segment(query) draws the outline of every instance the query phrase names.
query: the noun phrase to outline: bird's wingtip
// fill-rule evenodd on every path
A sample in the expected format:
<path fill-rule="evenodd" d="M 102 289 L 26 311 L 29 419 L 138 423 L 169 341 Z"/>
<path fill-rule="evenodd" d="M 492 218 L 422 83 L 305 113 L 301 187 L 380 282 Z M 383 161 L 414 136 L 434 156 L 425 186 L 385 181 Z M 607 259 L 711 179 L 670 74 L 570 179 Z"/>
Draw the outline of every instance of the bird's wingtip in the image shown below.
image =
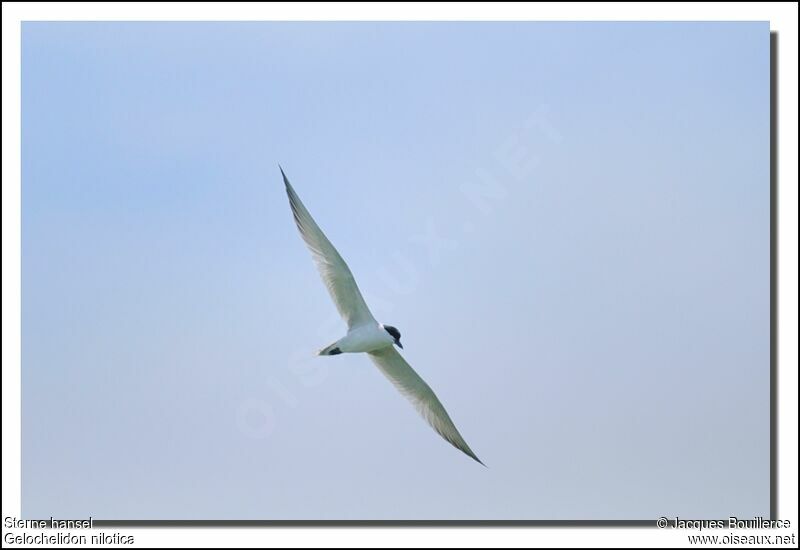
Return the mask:
<path fill-rule="evenodd" d="M 289 183 L 288 179 L 281 165 L 279 163 L 278 165 L 279 169 L 281 173 L 283 179 L 286 184 L 288 185 Z"/>
<path fill-rule="evenodd" d="M 478 457 L 469 447 L 465 445 L 464 447 L 458 446 L 457 448 L 463 452 L 467 456 L 483 466 L 489 468 Z"/>
<path fill-rule="evenodd" d="M 483 466 L 488 468 L 488 466 L 482 462 L 474 452 L 467 446 L 466 448 L 460 448 L 465 454 Z"/>

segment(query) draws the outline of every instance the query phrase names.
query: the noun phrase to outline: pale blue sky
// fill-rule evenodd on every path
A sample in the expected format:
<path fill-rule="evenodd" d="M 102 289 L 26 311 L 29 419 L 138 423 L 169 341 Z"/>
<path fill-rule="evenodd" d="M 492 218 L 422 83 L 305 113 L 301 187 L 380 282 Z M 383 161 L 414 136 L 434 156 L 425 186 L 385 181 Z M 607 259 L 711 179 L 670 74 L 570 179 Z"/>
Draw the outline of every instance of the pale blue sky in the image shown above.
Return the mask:
<path fill-rule="evenodd" d="M 769 27 L 764 23 L 391 23 L 25 23 L 23 29 L 23 515 L 136 519 L 641 519 L 769 514 Z M 467 441 L 490 468 L 482 468 L 438 438 L 364 356 L 313 357 L 345 331 L 294 226 L 277 167 L 280 162 L 310 211 L 347 260 L 376 316 L 403 332 L 404 355 L 437 392 Z"/>

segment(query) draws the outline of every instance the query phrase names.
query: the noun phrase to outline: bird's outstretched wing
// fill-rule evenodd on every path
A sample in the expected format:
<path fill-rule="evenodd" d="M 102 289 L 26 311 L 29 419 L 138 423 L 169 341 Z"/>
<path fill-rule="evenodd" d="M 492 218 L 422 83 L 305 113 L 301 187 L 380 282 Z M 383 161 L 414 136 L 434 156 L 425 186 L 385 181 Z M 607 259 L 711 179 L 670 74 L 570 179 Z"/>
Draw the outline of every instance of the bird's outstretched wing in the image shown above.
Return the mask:
<path fill-rule="evenodd" d="M 371 322 L 376 322 L 364 300 L 349 268 L 338 252 L 321 230 L 309 213 L 294 190 L 285 174 L 281 168 L 284 183 L 296 224 L 303 238 L 311 252 L 321 276 L 339 312 L 350 328 Z"/>
<path fill-rule="evenodd" d="M 446 440 L 454 446 L 478 462 L 483 465 L 479 458 L 472 451 L 458 431 L 445 409 L 433 391 L 423 379 L 419 376 L 394 347 L 386 347 L 368 354 L 372 360 L 383 373 L 414 406 L 424 419 Z"/>

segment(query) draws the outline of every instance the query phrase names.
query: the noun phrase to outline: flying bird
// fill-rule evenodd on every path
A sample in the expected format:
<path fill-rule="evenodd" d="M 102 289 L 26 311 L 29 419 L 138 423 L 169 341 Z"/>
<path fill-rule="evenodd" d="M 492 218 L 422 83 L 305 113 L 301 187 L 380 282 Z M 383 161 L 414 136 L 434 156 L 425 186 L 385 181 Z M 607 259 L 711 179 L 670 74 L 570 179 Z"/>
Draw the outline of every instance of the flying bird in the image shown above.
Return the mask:
<path fill-rule="evenodd" d="M 346 353 L 366 353 L 378 368 L 414 406 L 420 414 L 441 437 L 473 459 L 483 465 L 460 434 L 444 407 L 433 391 L 405 360 L 395 347 L 403 348 L 400 340 L 401 334 L 397 328 L 377 322 L 366 303 L 347 264 L 316 223 L 291 185 L 282 168 L 280 168 L 294 219 L 301 235 L 311 252 L 322 279 L 340 314 L 347 324 L 348 331 L 345 336 L 319 351 L 318 355 L 328 356 Z"/>

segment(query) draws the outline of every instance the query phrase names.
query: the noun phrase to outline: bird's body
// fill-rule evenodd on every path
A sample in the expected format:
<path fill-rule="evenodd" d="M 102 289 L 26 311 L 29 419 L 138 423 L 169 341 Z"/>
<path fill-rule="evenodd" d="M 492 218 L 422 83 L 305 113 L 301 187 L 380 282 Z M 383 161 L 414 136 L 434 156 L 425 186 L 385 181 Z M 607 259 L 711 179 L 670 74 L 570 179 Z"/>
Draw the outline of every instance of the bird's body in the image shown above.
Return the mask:
<path fill-rule="evenodd" d="M 338 355 L 344 353 L 366 353 L 377 367 L 415 407 L 422 416 L 443 438 L 479 463 L 483 464 L 467 445 L 434 392 L 406 361 L 394 347 L 402 348 L 400 332 L 394 327 L 382 324 L 375 320 L 360 292 L 350 269 L 310 215 L 281 169 L 282 174 L 293 215 L 298 228 L 312 255 L 324 282 L 339 312 L 348 325 L 348 331 L 345 336 L 319 351 L 318 355 Z"/>
<path fill-rule="evenodd" d="M 386 347 L 390 347 L 395 344 L 395 339 L 387 332 L 383 326 L 377 323 L 369 323 L 353 327 L 346 335 L 329 346 L 318 352 L 318 355 L 336 355 L 340 353 L 369 353 Z"/>

